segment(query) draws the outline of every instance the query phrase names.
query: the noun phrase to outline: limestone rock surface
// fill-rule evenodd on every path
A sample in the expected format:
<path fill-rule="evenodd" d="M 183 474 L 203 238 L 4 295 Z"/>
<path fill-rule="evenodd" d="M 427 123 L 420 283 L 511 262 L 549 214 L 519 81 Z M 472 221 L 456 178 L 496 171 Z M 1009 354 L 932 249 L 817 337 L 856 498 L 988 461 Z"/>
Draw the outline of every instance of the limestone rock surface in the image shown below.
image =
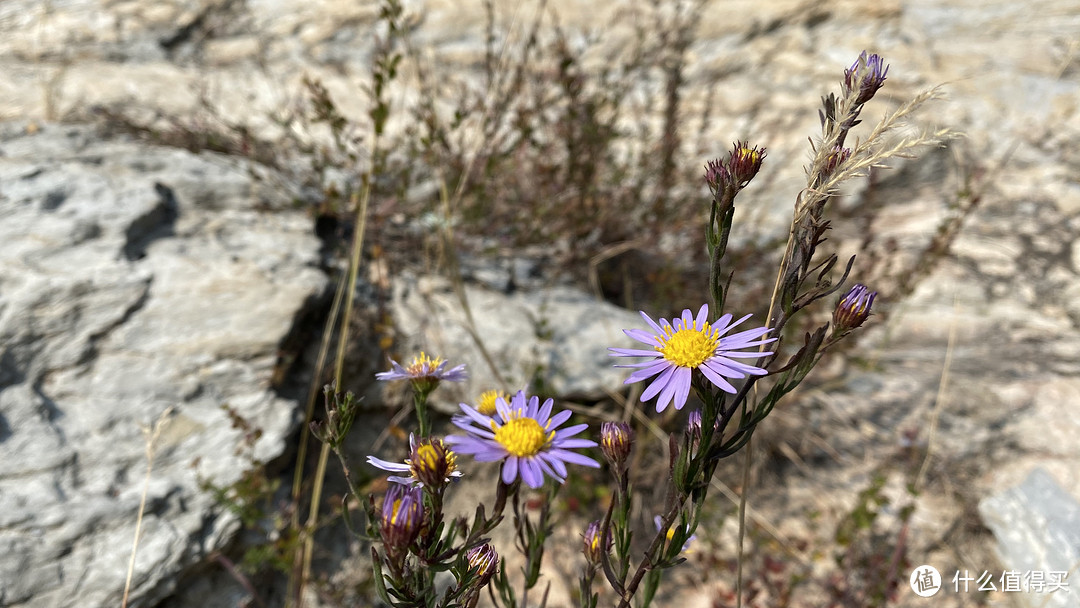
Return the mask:
<path fill-rule="evenodd" d="M 227 542 L 238 522 L 198 486 L 203 479 L 223 487 L 233 483 L 254 459 L 268 461 L 281 453 L 297 421 L 296 403 L 278 396 L 269 384 L 280 341 L 288 333 L 297 312 L 322 291 L 326 278 L 317 267 L 319 243 L 304 216 L 287 208 L 285 196 L 264 189 L 244 167 L 226 159 L 104 138 L 92 128 L 68 125 L 29 130 L 9 122 L 0 132 L 0 605 L 22 607 L 119 606 L 147 467 L 143 429 L 159 423 L 132 585 L 132 605 L 152 605 L 173 590 L 178 574 Z M 226 406 L 263 433 L 250 447 L 222 407 Z"/>

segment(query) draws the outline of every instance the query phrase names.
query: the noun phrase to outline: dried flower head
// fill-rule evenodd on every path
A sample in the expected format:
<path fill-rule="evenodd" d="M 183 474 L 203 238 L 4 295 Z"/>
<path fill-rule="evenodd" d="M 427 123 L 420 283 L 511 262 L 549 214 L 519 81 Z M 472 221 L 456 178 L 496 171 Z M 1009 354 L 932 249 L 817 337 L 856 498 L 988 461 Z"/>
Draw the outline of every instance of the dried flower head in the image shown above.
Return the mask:
<path fill-rule="evenodd" d="M 451 480 L 462 476 L 456 465 L 456 456 L 440 438 L 417 439 L 410 433 L 410 457 L 404 461 L 404 464 L 383 460 L 373 456 L 367 456 L 367 462 L 373 466 L 386 471 L 398 473 L 409 473 L 409 477 L 389 476 L 388 481 L 413 486 L 422 486 L 441 487 Z"/>
<path fill-rule="evenodd" d="M 566 463 L 599 468 L 599 462 L 569 449 L 597 446 L 595 441 L 571 438 L 587 428 L 587 423 L 556 430 L 573 414 L 568 409 L 552 416 L 553 400 L 548 398 L 541 407 L 538 396 L 528 397 L 520 390 L 509 403 L 500 396 L 496 401 L 497 410 L 494 416 L 485 416 L 466 404 L 459 404 L 465 415 L 454 418 L 451 422 L 467 432 L 466 436 L 451 435 L 445 439 L 458 453 L 473 455 L 477 461 L 492 461 L 503 460 L 502 481 L 509 484 L 519 477 L 531 488 L 540 488 L 545 474 L 563 483 L 567 474 Z"/>
<path fill-rule="evenodd" d="M 380 531 L 383 542 L 388 551 L 400 553 L 407 549 L 417 537 L 422 526 L 424 517 L 422 493 L 419 487 L 409 487 L 399 484 L 391 484 L 384 497 L 380 514 Z"/>
<path fill-rule="evenodd" d="M 888 71 L 888 66 L 884 64 L 883 58 L 876 54 L 867 55 L 867 51 L 863 51 L 856 62 L 849 69 L 845 70 L 844 85 L 846 94 L 854 97 L 854 104 L 863 104 L 870 100 L 883 85 Z"/>
<path fill-rule="evenodd" d="M 642 316 L 652 329 L 653 333 L 638 329 L 623 330 L 626 335 L 651 347 L 652 350 L 609 348 L 611 355 L 619 357 L 649 357 L 649 361 L 615 367 L 639 367 L 624 383 L 629 384 L 657 376 L 641 395 L 643 402 L 657 396 L 656 411 L 661 412 L 672 402 L 681 410 L 688 398 L 693 370 L 698 370 L 713 384 L 725 392 L 734 394 L 738 390 L 726 379 L 768 374 L 766 370 L 735 361 L 736 358 L 758 358 L 773 353 L 769 351 L 740 352 L 740 350 L 774 342 L 777 338 L 759 339 L 771 330 L 767 327 L 759 327 L 728 336 L 723 335 L 752 316 L 747 315 L 732 323 L 732 314 L 725 314 L 713 324 L 708 323 L 708 304 L 702 306 L 695 319 L 688 308 L 684 310 L 681 317 L 672 321 L 661 319 L 659 325 L 643 312 Z"/>
<path fill-rule="evenodd" d="M 612 422 L 604 421 L 601 426 L 601 436 L 600 447 L 607 460 L 616 468 L 621 468 L 626 462 L 630 454 L 634 439 L 634 433 L 630 425 L 624 422 Z"/>
<path fill-rule="evenodd" d="M 861 284 L 855 284 L 838 303 L 833 315 L 834 332 L 842 334 L 861 326 L 871 314 L 871 307 L 878 292 L 872 292 L 865 286 Z"/>
<path fill-rule="evenodd" d="M 588 525 L 583 537 L 583 552 L 588 562 L 592 564 L 600 564 L 604 555 L 611 549 L 612 539 L 608 536 L 608 543 L 603 543 L 604 536 L 600 520 L 595 520 Z"/>

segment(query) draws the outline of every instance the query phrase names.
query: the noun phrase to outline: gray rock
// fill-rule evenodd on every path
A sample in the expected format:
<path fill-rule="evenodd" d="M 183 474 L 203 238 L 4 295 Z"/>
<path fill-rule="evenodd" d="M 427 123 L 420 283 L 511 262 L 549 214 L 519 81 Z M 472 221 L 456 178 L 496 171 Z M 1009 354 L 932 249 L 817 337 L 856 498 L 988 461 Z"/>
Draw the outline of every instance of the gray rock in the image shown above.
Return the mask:
<path fill-rule="evenodd" d="M 0 136 L 0 523 L 0 604 L 41 608 L 116 606 L 121 599 L 147 463 L 142 430 L 171 409 L 156 445 L 132 587 L 132 605 L 151 605 L 170 592 L 178 573 L 226 542 L 238 523 L 198 487 L 200 478 L 228 486 L 248 467 L 250 456 L 266 461 L 280 454 L 297 420 L 295 403 L 277 396 L 268 384 L 279 345 L 305 301 L 322 291 L 326 277 L 316 268 L 319 244 L 302 214 L 283 210 L 287 199 L 266 189 L 244 167 L 229 160 L 122 141 L 103 141 L 91 128 L 52 126 L 31 135 L 8 123 Z M 242 433 L 231 426 L 224 404 L 264 432 L 250 455 L 244 454 Z"/>
<path fill-rule="evenodd" d="M 622 328 L 644 327 L 644 322 L 636 313 L 619 308 L 574 288 L 556 287 L 509 293 L 467 283 L 462 288 L 472 314 L 471 325 L 451 282 L 438 277 L 406 277 L 400 279 L 394 289 L 393 314 L 396 326 L 405 332 L 399 350 L 408 353 L 424 350 L 431 356 L 441 356 L 453 364 L 466 363 L 471 376 L 466 383 L 446 386 L 433 395 L 436 406 L 445 411 L 456 411 L 458 401 L 473 403 L 480 392 L 494 388 L 515 392 L 529 385 L 532 392 L 541 387 L 547 392 L 573 398 L 600 399 L 621 389 L 626 371 L 612 367 L 616 362 L 607 352 L 608 346 L 629 346 L 633 342 L 622 334 Z M 484 349 L 496 365 L 494 371 L 485 357 Z"/>
<path fill-rule="evenodd" d="M 1077 604 L 1075 584 L 1080 568 L 1080 503 L 1057 484 L 1052 476 L 1043 468 L 1035 468 L 1021 484 L 984 499 L 979 504 L 979 512 L 987 526 L 991 528 L 998 541 L 998 549 L 1001 560 L 1006 569 L 1022 573 L 1039 572 L 1046 574 L 1046 583 L 1050 584 L 1050 573 L 1056 572 L 1065 586 L 1065 590 L 1041 591 L 1027 586 L 1023 593 L 1014 593 L 1026 606 L 1037 607 L 1073 606 Z"/>

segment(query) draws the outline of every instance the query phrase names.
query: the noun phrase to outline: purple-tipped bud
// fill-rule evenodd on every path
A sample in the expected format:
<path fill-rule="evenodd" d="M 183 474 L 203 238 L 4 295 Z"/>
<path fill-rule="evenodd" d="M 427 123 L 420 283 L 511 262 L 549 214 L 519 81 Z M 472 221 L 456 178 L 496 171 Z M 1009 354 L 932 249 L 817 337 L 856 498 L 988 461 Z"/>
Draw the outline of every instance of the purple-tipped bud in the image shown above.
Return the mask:
<path fill-rule="evenodd" d="M 603 422 L 601 426 L 601 437 L 600 446 L 603 453 L 612 466 L 621 469 L 625 464 L 630 454 L 634 439 L 634 432 L 628 423 L 622 422 Z"/>
<path fill-rule="evenodd" d="M 689 414 L 688 418 L 686 431 L 689 437 L 691 450 L 696 453 L 700 445 L 703 427 L 703 421 L 702 412 L 700 409 L 694 411 Z M 714 432 L 717 428 L 716 423 L 714 423 Z"/>
<path fill-rule="evenodd" d="M 719 159 L 715 159 L 708 162 L 706 165 L 705 181 L 712 192 L 717 193 L 722 191 L 731 180 L 729 172 L 723 161 Z"/>
<path fill-rule="evenodd" d="M 604 556 L 611 548 L 611 539 L 609 536 L 607 544 L 603 542 L 603 532 L 600 519 L 590 523 L 587 527 L 583 537 L 583 552 L 588 562 L 592 564 L 600 564 Z"/>
<path fill-rule="evenodd" d="M 833 315 L 834 333 L 844 333 L 862 325 L 871 313 L 871 307 L 878 292 L 872 292 L 865 286 L 861 284 L 855 284 L 838 303 Z"/>
<path fill-rule="evenodd" d="M 866 51 L 863 51 L 858 59 L 849 69 L 845 70 L 844 86 L 848 95 L 855 95 L 855 104 L 863 104 L 870 100 L 881 87 L 886 79 L 886 75 L 888 71 L 888 66 L 884 64 L 883 58 L 876 54 L 867 55 Z"/>
<path fill-rule="evenodd" d="M 417 537 L 423 524 L 424 515 L 423 508 L 422 490 L 418 487 L 410 488 L 404 485 L 395 483 L 390 486 L 383 500 L 380 516 L 380 531 L 384 545 L 389 552 L 400 553 L 407 549 Z"/>
<path fill-rule="evenodd" d="M 474 590 L 478 590 L 487 584 L 497 571 L 499 556 L 491 544 L 485 544 L 474 547 L 466 552 L 466 559 L 469 565 L 469 571 L 477 578 L 473 588 Z"/>
<path fill-rule="evenodd" d="M 765 148 L 749 147 L 748 143 L 740 141 L 735 143 L 728 164 L 728 169 L 732 182 L 738 187 L 744 187 L 758 172 L 766 155 Z"/>
<path fill-rule="evenodd" d="M 842 147 L 835 147 L 830 152 L 825 162 L 823 170 L 823 174 L 827 176 L 835 172 L 836 168 L 848 160 L 853 152 L 850 148 Z"/>
<path fill-rule="evenodd" d="M 414 445 L 408 462 L 412 476 L 426 486 L 437 488 L 444 486 L 451 478 L 461 476 L 457 469 L 455 455 L 440 438 L 422 439 Z"/>

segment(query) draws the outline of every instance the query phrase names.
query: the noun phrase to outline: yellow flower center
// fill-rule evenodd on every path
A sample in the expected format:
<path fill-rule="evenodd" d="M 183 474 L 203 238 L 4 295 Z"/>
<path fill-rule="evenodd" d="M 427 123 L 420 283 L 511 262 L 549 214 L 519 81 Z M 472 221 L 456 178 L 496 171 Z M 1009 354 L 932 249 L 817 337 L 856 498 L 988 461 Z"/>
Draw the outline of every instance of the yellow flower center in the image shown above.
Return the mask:
<path fill-rule="evenodd" d="M 670 327 L 664 326 L 664 335 L 660 337 L 662 345 L 654 348 L 662 354 L 666 360 L 680 367 L 697 368 L 716 353 L 719 340 L 718 332 L 713 329 L 710 324 L 705 323 L 702 330 L 695 330 L 692 325 L 676 331 Z"/>
<path fill-rule="evenodd" d="M 402 500 L 397 498 L 392 504 L 390 521 L 391 525 L 397 525 L 398 523 L 399 516 L 402 515 L 400 507 Z"/>
<path fill-rule="evenodd" d="M 739 161 L 744 162 L 757 163 L 761 160 L 759 151 L 749 148 L 742 147 L 736 150 L 735 154 L 738 158 Z"/>
<path fill-rule="evenodd" d="M 442 363 L 442 359 L 438 357 L 434 359 L 429 358 L 424 352 L 421 352 L 419 356 L 415 357 L 413 361 L 405 370 L 412 376 L 419 376 L 424 373 L 425 363 L 427 366 L 427 371 L 429 372 L 435 369 Z"/>
<path fill-rule="evenodd" d="M 554 436 L 554 431 L 547 433 L 536 420 L 528 417 L 512 418 L 502 426 L 497 428 L 493 421 L 491 426 L 495 434 L 495 440 L 511 454 L 519 457 L 536 455 Z"/>
<path fill-rule="evenodd" d="M 493 416 L 496 412 L 496 399 L 501 396 L 499 392 L 495 390 L 490 390 L 481 393 L 476 408 L 479 413 L 488 416 Z"/>

